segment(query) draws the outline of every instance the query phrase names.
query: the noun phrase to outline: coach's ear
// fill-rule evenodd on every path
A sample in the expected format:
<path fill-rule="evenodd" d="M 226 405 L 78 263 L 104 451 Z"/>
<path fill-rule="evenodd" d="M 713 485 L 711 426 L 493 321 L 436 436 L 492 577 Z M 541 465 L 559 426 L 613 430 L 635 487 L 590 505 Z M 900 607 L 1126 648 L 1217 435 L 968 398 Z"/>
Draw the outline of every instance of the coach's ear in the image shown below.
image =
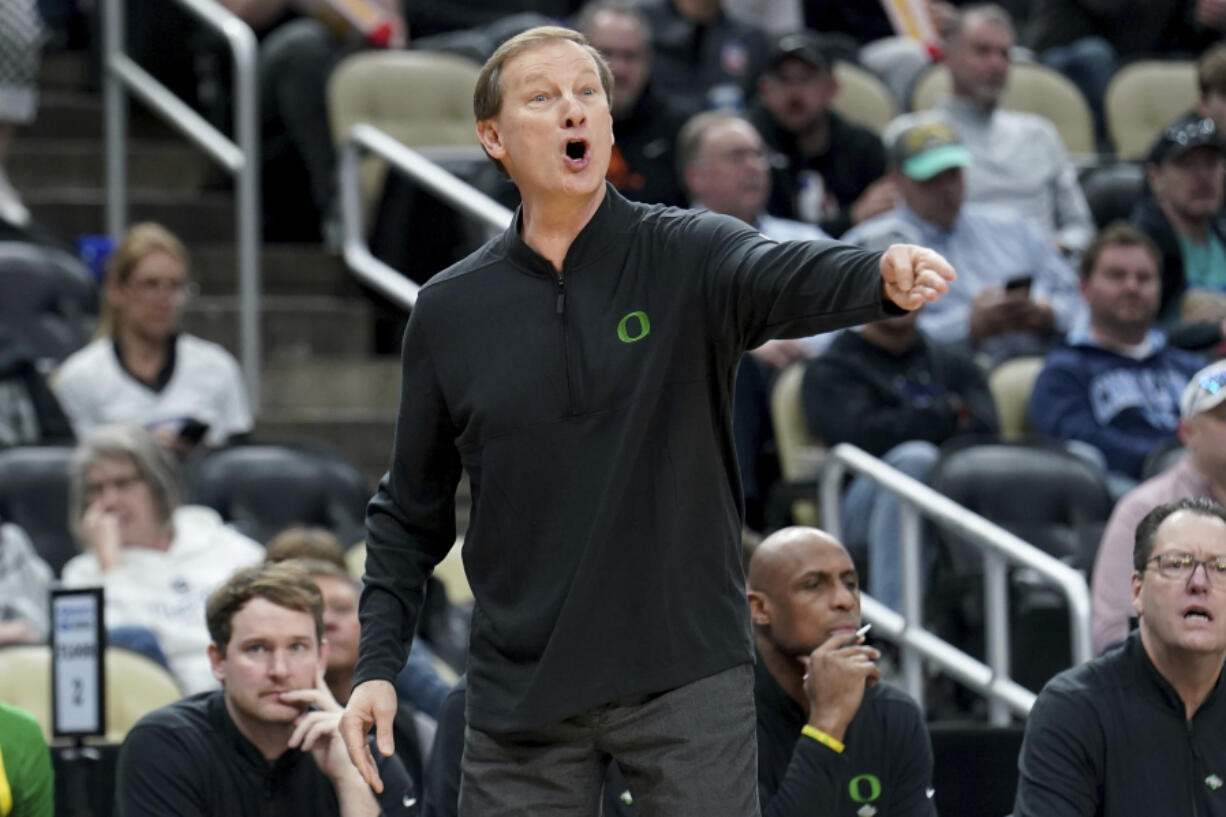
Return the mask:
<path fill-rule="evenodd" d="M 484 149 L 490 157 L 500 161 L 506 157 L 506 148 L 502 141 L 497 122 L 493 119 L 486 119 L 478 122 L 476 126 L 477 135 Z"/>

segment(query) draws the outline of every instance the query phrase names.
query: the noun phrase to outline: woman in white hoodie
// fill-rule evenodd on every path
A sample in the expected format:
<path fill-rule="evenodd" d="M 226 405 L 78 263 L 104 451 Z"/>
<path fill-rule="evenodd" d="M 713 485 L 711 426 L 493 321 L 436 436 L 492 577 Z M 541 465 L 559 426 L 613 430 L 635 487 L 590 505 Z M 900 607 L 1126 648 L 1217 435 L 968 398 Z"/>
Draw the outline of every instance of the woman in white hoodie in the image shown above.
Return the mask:
<path fill-rule="evenodd" d="M 210 640 L 205 623 L 204 603 L 208 594 L 239 568 L 262 560 L 263 546 L 225 525 L 215 510 L 200 506 L 182 506 L 179 473 L 173 454 L 160 446 L 149 432 L 136 426 L 104 426 L 91 433 L 77 448 L 70 471 L 70 524 L 84 552 L 68 562 L 61 573 L 65 586 L 103 586 L 107 629 L 138 627 L 152 634 L 184 691 L 188 694 L 216 687 L 206 652 Z"/>

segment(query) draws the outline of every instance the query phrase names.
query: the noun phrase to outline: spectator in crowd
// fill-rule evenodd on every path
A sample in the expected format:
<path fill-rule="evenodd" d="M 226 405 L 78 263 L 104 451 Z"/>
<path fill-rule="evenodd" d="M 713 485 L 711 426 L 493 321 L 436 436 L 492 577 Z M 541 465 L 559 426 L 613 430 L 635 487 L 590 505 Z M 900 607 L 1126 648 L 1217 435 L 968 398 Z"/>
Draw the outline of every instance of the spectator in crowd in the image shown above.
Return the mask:
<path fill-rule="evenodd" d="M 902 199 L 893 210 L 861 224 L 843 237 L 845 241 L 878 248 L 894 241 L 913 242 L 939 251 L 959 270 L 959 286 L 919 314 L 919 328 L 938 344 L 967 344 L 992 363 L 1021 354 L 1041 354 L 1070 328 L 1080 307 L 1074 273 L 1031 222 L 998 209 L 966 204 L 964 179 L 978 161 L 949 126 L 939 121 L 922 121 L 898 131 L 890 144 L 890 176 Z"/>
<path fill-rule="evenodd" d="M 1203 348 L 1219 342 L 1223 338 L 1222 324 L 1226 317 L 1226 214 L 1222 213 L 1226 175 L 1226 146 L 1212 119 L 1193 114 L 1176 121 L 1157 137 L 1146 158 L 1146 177 L 1150 194 L 1138 203 L 1132 215 L 1132 223 L 1151 238 L 1160 251 L 1162 262 L 1161 317 L 1180 346 Z"/>
<path fill-rule="evenodd" d="M 330 72 L 344 57 L 370 46 L 403 48 L 408 38 L 401 0 L 367 0 L 366 5 L 378 11 L 384 24 L 366 33 L 345 22 L 345 18 L 331 9 L 333 0 L 301 3 L 291 0 L 221 0 L 222 4 L 263 34 L 259 52 L 259 98 L 262 121 L 261 153 L 264 221 L 264 235 L 271 240 L 312 241 L 322 238 L 332 246 L 340 247 L 339 214 L 336 198 L 336 155 L 327 113 L 326 88 Z M 298 13 L 303 8 L 313 9 L 311 16 Z"/>
<path fill-rule="evenodd" d="M 774 184 L 768 208 L 772 213 L 816 224 L 831 235 L 840 236 L 851 227 L 894 206 L 897 194 L 890 180 L 883 178 L 886 167 L 885 153 L 879 136 L 866 128 L 842 118 L 830 108 L 839 88 L 830 60 L 813 32 L 795 32 L 777 39 L 757 86 L 759 103 L 754 109 L 752 119 L 772 151 Z"/>
<path fill-rule="evenodd" d="M 5 165 L 11 140 L 16 127 L 32 122 L 36 114 L 38 101 L 37 76 L 42 35 L 42 22 L 38 13 L 37 0 L 5 0 L 0 10 L 0 221 L 16 227 L 25 226 L 30 220 L 30 214 L 7 176 Z"/>
<path fill-rule="evenodd" d="M 295 559 L 294 563 L 306 570 L 320 591 L 323 601 L 323 638 L 328 647 L 324 680 L 333 698 L 343 706 L 350 696 L 354 670 L 357 660 L 361 626 L 358 617 L 358 588 L 343 568 L 333 562 L 315 559 Z M 431 744 L 435 730 L 433 718 L 419 720 L 413 707 L 402 699 L 399 703 L 393 726 L 396 754 L 421 791 L 423 747 Z M 440 705 L 450 688 L 440 682 Z"/>
<path fill-rule="evenodd" d="M 775 241 L 813 240 L 830 237 L 812 224 L 773 216 L 767 213 L 765 206 L 771 190 L 771 180 L 765 145 L 756 128 L 745 118 L 738 114 L 724 111 L 707 111 L 691 117 L 685 124 L 678 138 L 678 161 L 690 206 L 734 217 L 759 230 L 762 234 Z"/>
<path fill-rule="evenodd" d="M 972 156 L 966 183 L 968 201 L 998 205 L 1033 220 L 1059 249 L 1075 254 L 1087 244 L 1095 232 L 1092 217 L 1072 164 L 1052 122 L 1034 114 L 999 109 L 999 103 L 1009 75 L 1014 29 L 1008 13 L 997 5 L 985 4 L 963 7 L 946 39 L 946 61 L 951 77 L 952 95 L 929 111 L 905 115 L 889 125 L 884 135 L 888 144 L 901 131 L 919 122 L 941 121 L 953 128 Z"/>
<path fill-rule="evenodd" d="M 1173 465 L 1145 482 L 1121 498 L 1113 510 L 1099 545 L 1092 575 L 1092 601 L 1093 643 L 1096 652 L 1101 652 L 1124 639 L 1128 634 L 1132 610 L 1128 579 L 1130 574 L 1132 537 L 1138 523 L 1153 507 L 1187 497 L 1202 497 L 1221 502 L 1226 498 L 1226 400 L 1226 362 L 1218 361 L 1197 372 L 1188 383 L 1181 396 L 1178 436 L 1188 452 Z"/>
<path fill-rule="evenodd" d="M 54 579 L 53 571 L 38 554 L 26 533 L 17 525 L 0 521 L 0 644 L 13 643 L 40 643 L 46 640 L 48 633 L 48 591 Z"/>
<path fill-rule="evenodd" d="M 142 223 L 129 228 L 108 263 L 100 322 L 94 341 L 64 361 L 51 383 L 78 436 L 82 437 L 101 424 L 135 423 L 152 429 L 160 442 L 182 454 L 201 442 L 217 446 L 251 432 L 252 419 L 239 367 L 232 355 L 216 344 L 178 331 L 183 309 L 192 291 L 186 250 L 176 237 L 158 224 Z"/>
<path fill-rule="evenodd" d="M 142 428 L 131 426 L 108 426 L 97 429 L 82 441 L 73 457 L 69 477 L 69 523 L 83 550 L 63 567 L 62 580 L 69 587 L 100 585 L 105 589 L 105 615 L 112 643 L 138 647 L 162 658 L 185 691 L 191 693 L 215 687 L 206 652 L 208 639 L 203 616 L 205 597 L 237 568 L 260 561 L 265 556 L 260 545 L 225 525 L 213 509 L 182 504 L 179 471 L 173 456 Z M 146 648 L 150 634 L 156 644 Z"/>
<path fill-rule="evenodd" d="M 323 602 L 319 589 L 303 569 L 289 563 L 255 565 L 238 571 L 207 598 L 208 662 L 222 689 L 190 696 L 144 716 L 126 736 L 118 759 L 117 788 L 120 811 L 127 817 L 162 817 L 166 815 L 260 815 L 283 814 L 395 816 L 415 814 L 416 791 L 398 757 L 380 759 L 386 787 L 377 799 L 355 769 L 336 730 L 342 710 L 323 680 L 327 649 L 324 639 Z"/>
<path fill-rule="evenodd" d="M 1078 815 L 1216 814 L 1222 811 L 1222 759 L 1226 754 L 1226 692 L 1220 682 L 1226 645 L 1226 507 L 1199 497 L 1158 506 L 1136 528 L 1131 585 L 1132 606 L 1139 618 L 1139 629 L 1121 646 L 1092 661 L 1060 673 L 1043 688 L 1029 716 L 1018 764 L 1019 778 L 1013 817 L 1072 817 Z"/>
<path fill-rule="evenodd" d="M 605 58 L 613 75 L 614 85 L 612 104 L 614 143 L 607 179 L 628 199 L 684 207 L 684 198 L 677 179 L 675 142 L 685 116 L 667 97 L 656 92 L 652 83 L 652 47 L 650 26 L 639 8 L 623 0 L 594 0 L 581 10 L 575 26 Z"/>
<path fill-rule="evenodd" d="M 16 817 L 51 817 L 55 814 L 54 801 L 54 775 L 51 757 L 39 723 L 32 715 L 19 708 L 0 702 L 0 815 Z"/>
<path fill-rule="evenodd" d="M 1179 417 L 1179 398 L 1184 386 L 1200 366 L 1197 356 L 1169 345 L 1163 332 L 1155 328 L 1160 295 L 1160 255 L 1149 238 L 1126 224 L 1116 223 L 1101 231 L 1080 261 L 1081 290 L 1089 309 L 1089 330 L 1071 335 L 1066 346 L 1055 349 L 1047 358 L 1031 393 L 1029 411 L 1033 429 L 1058 439 L 1087 443 L 1101 454 L 1110 473 L 1135 481 L 1148 454 L 1174 437 Z"/>
<path fill-rule="evenodd" d="M 750 560 L 747 588 L 758 658 L 755 664 L 759 793 L 762 817 L 822 814 L 852 815 L 866 803 L 875 813 L 903 817 L 936 817 L 930 790 L 934 757 L 922 713 L 914 700 L 890 684 L 877 683 L 882 674 L 875 662 L 881 655 L 856 630 L 861 626 L 859 588 L 855 565 L 839 541 L 814 528 L 793 527 L 774 532 L 757 547 Z"/>
<path fill-rule="evenodd" d="M 748 103 L 768 49 L 768 39 L 759 27 L 734 20 L 725 15 L 721 0 L 644 0 L 643 9 L 653 33 L 654 63 L 653 78 L 658 89 L 679 103 L 688 115 L 710 108 L 740 110 Z"/>
<path fill-rule="evenodd" d="M 1226 44 L 1218 44 L 1204 51 L 1197 63 L 1198 98 L 1195 112 L 1199 117 L 1212 119 L 1218 134 L 1226 133 Z"/>
<path fill-rule="evenodd" d="M 775 241 L 828 239 L 820 229 L 807 223 L 774 217 L 764 211 L 771 184 L 764 143 L 751 123 L 734 112 L 708 111 L 689 118 L 678 139 L 678 162 L 691 206 L 738 218 Z M 748 525 L 758 529 L 764 526 L 766 475 L 758 460 L 773 436 L 769 410 L 769 397 L 773 372 L 802 357 L 819 353 L 828 341 L 824 336 L 796 340 L 772 339 L 747 353 L 738 369 L 734 402 L 734 433 Z"/>
<path fill-rule="evenodd" d="M 879 255 L 833 242 L 773 242 L 730 216 L 629 203 L 605 181 L 611 149 L 610 72 L 579 32 L 541 26 L 504 42 L 482 69 L 474 96 L 478 135 L 486 151 L 521 190 L 523 205 L 507 232 L 423 287 L 405 333 L 401 406 L 392 465 L 368 509 L 360 659 L 341 731 L 367 781 L 377 785 L 364 738 L 375 727 L 381 752 L 392 751 L 393 684 L 420 611 L 422 584 L 455 542 L 454 491 L 466 470 L 477 500 L 463 548 L 476 606 L 471 639 L 461 815 L 515 814 L 547 798 L 555 811 L 581 813 L 598 802 L 602 769 L 618 758 L 642 810 L 677 817 L 752 814 L 755 810 L 752 673 L 739 553 L 740 509 L 730 422 L 733 378 L 741 353 L 773 337 L 806 335 L 881 318 L 938 299 L 956 275 L 942 258 L 927 249 L 898 245 Z"/>
<path fill-rule="evenodd" d="M 357 617 L 358 590 L 351 582 L 347 587 L 338 583 L 338 575 L 349 576 L 345 553 L 335 535 L 325 529 L 295 526 L 281 531 L 266 545 L 266 561 L 275 562 L 294 559 L 310 563 L 317 567 L 320 563 L 333 565 L 340 572 L 312 569 L 312 573 L 318 580 L 325 599 L 325 625 L 330 631 L 335 623 L 337 636 L 330 635 L 329 672 L 328 681 L 334 695 L 342 704 L 347 701 L 351 687 L 357 647 L 356 633 L 360 628 Z M 395 681 L 400 698 L 433 719 L 451 687 L 435 669 L 435 652 L 416 634 L 406 664 Z M 336 637 L 344 639 L 345 644 L 337 646 Z M 406 765 L 411 771 L 415 768 L 406 761 Z"/>
<path fill-rule="evenodd" d="M 856 445 L 917 480 L 927 481 L 939 457 L 938 445 L 962 434 L 991 434 L 999 430 L 995 405 L 981 368 L 959 350 L 934 344 L 916 327 L 923 310 L 840 333 L 823 354 L 807 363 L 802 382 L 801 402 L 811 435 L 831 446 L 844 442 Z M 901 532 L 899 498 L 865 475 L 853 479 L 842 500 L 843 538 L 849 548 L 868 568 L 868 586 L 873 597 L 896 610 L 902 610 L 899 544 Z M 924 565 L 931 564 L 931 550 L 926 548 Z"/>

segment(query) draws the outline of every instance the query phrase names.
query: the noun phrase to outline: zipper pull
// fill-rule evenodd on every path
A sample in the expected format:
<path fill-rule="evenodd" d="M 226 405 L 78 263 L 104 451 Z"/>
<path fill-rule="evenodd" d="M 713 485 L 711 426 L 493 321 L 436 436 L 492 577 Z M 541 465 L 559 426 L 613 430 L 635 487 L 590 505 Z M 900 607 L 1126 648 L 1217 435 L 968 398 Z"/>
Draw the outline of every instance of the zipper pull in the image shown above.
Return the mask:
<path fill-rule="evenodd" d="M 559 315 L 564 314 L 565 308 L 565 299 L 564 280 L 559 278 L 558 281 L 558 293 L 556 303 L 556 311 Z"/>

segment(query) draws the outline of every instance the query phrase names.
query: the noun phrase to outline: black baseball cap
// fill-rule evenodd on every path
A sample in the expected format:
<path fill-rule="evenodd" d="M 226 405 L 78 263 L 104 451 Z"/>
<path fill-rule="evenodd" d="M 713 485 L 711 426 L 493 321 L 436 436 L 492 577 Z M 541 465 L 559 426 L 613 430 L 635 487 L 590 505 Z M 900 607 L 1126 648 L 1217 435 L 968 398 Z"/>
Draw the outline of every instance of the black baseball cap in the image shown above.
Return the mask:
<path fill-rule="evenodd" d="M 816 34 L 808 31 L 798 31 L 783 35 L 775 41 L 768 56 L 766 65 L 767 71 L 773 71 L 787 59 L 797 59 L 816 69 L 828 71 L 831 67 L 831 62 Z"/>
<path fill-rule="evenodd" d="M 1177 157 L 1195 148 L 1202 147 L 1209 147 L 1226 156 L 1226 145 L 1213 120 L 1192 114 L 1178 119 L 1162 131 L 1150 148 L 1147 158 L 1148 163 L 1157 164 Z"/>

